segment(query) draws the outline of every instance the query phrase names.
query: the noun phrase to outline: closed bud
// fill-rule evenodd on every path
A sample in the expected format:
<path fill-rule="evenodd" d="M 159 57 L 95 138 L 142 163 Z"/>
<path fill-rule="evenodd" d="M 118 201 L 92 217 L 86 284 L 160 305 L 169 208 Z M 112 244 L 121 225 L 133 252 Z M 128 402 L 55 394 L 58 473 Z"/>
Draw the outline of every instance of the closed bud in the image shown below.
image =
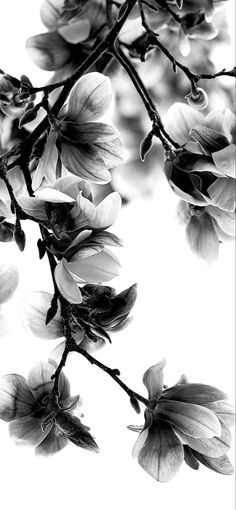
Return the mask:
<path fill-rule="evenodd" d="M 18 286 L 19 276 L 17 268 L 13 265 L 7 264 L 3 264 L 1 265 L 0 266 L 0 304 L 2 304 L 9 300 L 12 296 Z"/>
<path fill-rule="evenodd" d="M 37 245 L 39 253 L 39 257 L 41 260 L 44 256 L 46 252 L 46 247 L 45 242 L 40 239 L 37 241 Z"/>
<path fill-rule="evenodd" d="M 197 110 L 202 110 L 206 108 L 208 104 L 208 97 L 205 91 L 201 88 L 197 87 L 194 91 L 192 91 L 188 94 L 185 97 L 189 105 Z"/>
<path fill-rule="evenodd" d="M 140 148 L 140 158 L 143 162 L 144 161 L 147 154 L 151 149 L 152 147 L 152 139 L 153 137 L 152 130 L 144 139 L 141 143 Z"/>
<path fill-rule="evenodd" d="M 26 238 L 25 234 L 20 225 L 16 225 L 14 232 L 14 239 L 17 245 L 20 250 L 20 251 L 24 251 L 25 246 L 26 242 Z"/>

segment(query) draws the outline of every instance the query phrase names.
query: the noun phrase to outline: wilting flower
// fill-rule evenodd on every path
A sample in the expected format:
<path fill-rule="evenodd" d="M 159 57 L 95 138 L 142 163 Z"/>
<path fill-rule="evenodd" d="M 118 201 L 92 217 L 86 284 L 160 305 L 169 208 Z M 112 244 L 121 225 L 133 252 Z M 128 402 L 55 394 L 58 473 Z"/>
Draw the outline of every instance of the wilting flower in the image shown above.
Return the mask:
<path fill-rule="evenodd" d="M 63 372 L 60 373 L 59 382 L 59 393 L 58 404 L 52 397 L 52 393 L 54 382 L 51 378 L 55 372 L 56 366 L 51 360 L 49 363 L 41 362 L 31 369 L 27 380 L 19 374 L 11 374 L 1 377 L 0 382 L 0 418 L 9 423 L 9 432 L 11 437 L 15 440 L 16 444 L 23 445 L 34 446 L 36 454 L 48 455 L 53 454 L 65 447 L 69 440 L 77 446 L 90 450 L 97 451 L 97 445 L 93 438 L 88 431 L 88 427 L 82 424 L 79 418 L 73 415 L 72 412 L 80 402 L 78 395 L 74 397 L 70 397 L 70 387 L 69 382 Z"/>
<path fill-rule="evenodd" d="M 63 165 L 71 173 L 84 179 L 103 184 L 109 182 L 111 178 L 109 169 L 123 161 L 121 143 L 117 132 L 113 127 L 101 122 L 96 122 L 106 111 L 110 104 L 112 96 L 112 92 L 110 79 L 99 73 L 94 72 L 83 76 L 75 85 L 72 90 L 70 95 L 66 114 L 62 120 L 56 121 L 56 125 L 49 134 L 41 161 L 33 178 L 33 182 L 34 188 L 38 188 L 44 177 L 51 184 L 56 175 L 56 169 L 58 162 Z"/>
<path fill-rule="evenodd" d="M 155 479 L 161 482 L 169 481 L 178 471 L 184 459 L 187 461 L 188 452 L 191 451 L 193 456 L 208 467 L 224 474 L 232 474 L 233 470 L 226 453 L 230 446 L 231 437 L 228 426 L 232 424 L 234 416 L 231 406 L 227 403 L 225 393 L 212 386 L 188 382 L 183 375 L 179 382 L 172 387 L 163 390 L 163 369 L 166 363 L 163 361 L 147 369 L 143 377 L 143 381 L 148 391 L 148 396 L 150 403 L 145 412 L 145 424 L 135 444 L 133 452 L 142 468 Z M 138 431 L 140 427 L 130 426 L 129 429 Z"/>
<path fill-rule="evenodd" d="M 14 265 L 10 264 L 1 264 L 0 267 L 0 305 L 6 302 L 11 298 L 15 291 L 18 285 L 19 279 L 19 274 L 17 269 Z"/>
<path fill-rule="evenodd" d="M 82 305 L 70 305 L 71 316 L 70 323 L 72 335 L 77 344 L 87 352 L 91 353 L 99 349 L 105 345 L 105 340 L 110 341 L 109 333 L 117 331 L 128 325 L 129 315 L 135 301 L 137 292 L 135 284 L 117 295 L 114 289 L 108 286 L 96 285 L 92 285 L 86 284 L 81 289 L 83 300 Z M 45 321 L 48 310 L 51 304 L 52 295 L 46 292 L 33 292 L 24 298 L 22 305 L 21 315 L 25 326 L 28 331 L 38 337 L 46 340 L 64 338 L 64 328 L 59 305 L 56 313 L 52 320 L 46 326 Z M 65 345 L 65 341 L 62 341 L 54 350 L 50 357 L 57 360 L 62 355 Z"/>
<path fill-rule="evenodd" d="M 182 103 L 177 103 L 168 110 L 166 121 L 166 129 L 172 138 L 181 145 L 181 149 L 171 153 L 165 163 L 164 172 L 174 192 L 188 204 L 181 204 L 181 216 L 187 225 L 187 237 L 193 250 L 205 259 L 212 260 L 218 256 L 219 241 L 234 234 L 236 196 L 235 191 L 235 157 L 236 153 L 235 138 L 235 116 L 227 109 L 222 111 L 214 110 L 205 117 L 199 112 Z"/>

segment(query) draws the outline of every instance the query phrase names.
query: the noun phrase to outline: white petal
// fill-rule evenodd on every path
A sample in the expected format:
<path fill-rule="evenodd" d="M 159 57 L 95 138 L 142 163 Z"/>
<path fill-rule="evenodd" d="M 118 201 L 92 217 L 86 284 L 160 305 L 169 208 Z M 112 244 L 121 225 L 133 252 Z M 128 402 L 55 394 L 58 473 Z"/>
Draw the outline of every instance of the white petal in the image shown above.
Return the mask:
<path fill-rule="evenodd" d="M 27 330 L 32 333 L 36 336 L 43 339 L 54 339 L 62 337 L 64 333 L 62 320 L 60 316 L 60 311 L 58 310 L 56 314 L 52 320 L 46 326 L 45 321 L 47 312 L 51 305 L 52 295 L 46 292 L 38 291 L 28 294 L 22 301 L 20 313 L 24 325 Z"/>
<path fill-rule="evenodd" d="M 62 192 L 52 188 L 44 188 L 35 192 L 35 196 L 42 200 L 49 202 L 56 203 L 70 203 L 74 202 L 74 199 Z"/>
<path fill-rule="evenodd" d="M 62 259 L 57 265 L 54 273 L 57 286 L 60 292 L 64 298 L 73 304 L 78 304 L 82 302 L 82 298 L 81 293 L 73 278 L 73 277 L 69 271 L 68 264 L 66 260 Z"/>
<path fill-rule="evenodd" d="M 204 124 L 204 118 L 202 114 L 189 106 L 183 103 L 176 103 L 170 107 L 166 114 L 164 124 L 167 132 L 175 142 L 177 142 L 181 146 L 188 142 L 189 138 L 189 133 L 192 127 L 197 124 Z"/>
<path fill-rule="evenodd" d="M 149 397 L 149 399 L 156 398 L 160 398 L 163 388 L 164 375 L 163 370 L 164 369 L 166 362 L 164 358 L 162 361 L 155 365 L 149 368 L 144 374 L 143 378 L 143 382 L 146 387 L 148 391 Z"/>
<path fill-rule="evenodd" d="M 222 174 L 231 177 L 235 177 L 236 152 L 236 146 L 232 144 L 216 152 L 212 153 L 212 157 L 218 171 Z"/>
<path fill-rule="evenodd" d="M 73 120 L 78 121 L 82 124 L 90 121 L 94 121 L 103 115 L 109 106 L 111 101 L 111 86 L 110 79 L 99 73 L 93 72 L 85 75 L 79 80 L 73 88 L 70 96 L 66 120 Z"/>
<path fill-rule="evenodd" d="M 63 39 L 69 43 L 73 44 L 77 44 L 80 42 L 85 41 L 88 37 L 90 32 L 91 26 L 90 21 L 87 19 L 81 19 L 77 21 L 76 22 L 67 24 L 60 27 L 58 29 L 59 34 L 63 37 Z"/>
<path fill-rule="evenodd" d="M 81 259 L 76 262 L 69 262 L 67 266 L 70 273 L 83 279 L 89 283 L 96 283 L 109 281 L 119 274 L 120 264 L 116 256 L 108 250 L 104 250 L 86 259 Z"/>

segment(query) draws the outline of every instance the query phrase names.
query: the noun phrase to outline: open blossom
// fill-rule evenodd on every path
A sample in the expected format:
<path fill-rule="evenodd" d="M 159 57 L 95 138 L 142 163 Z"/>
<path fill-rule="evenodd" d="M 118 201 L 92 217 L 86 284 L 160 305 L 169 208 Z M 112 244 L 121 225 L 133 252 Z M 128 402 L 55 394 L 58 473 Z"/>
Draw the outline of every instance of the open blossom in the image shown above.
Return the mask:
<path fill-rule="evenodd" d="M 58 405 L 51 398 L 54 383 L 51 377 L 55 372 L 57 366 L 52 362 L 47 363 L 41 362 L 31 369 L 27 380 L 19 374 L 11 374 L 1 377 L 0 382 L 0 418 L 9 423 L 9 432 L 11 436 L 17 444 L 35 447 L 35 454 L 48 455 L 56 453 L 67 445 L 69 440 L 77 446 L 90 450 L 97 451 L 97 446 L 95 441 L 88 431 L 88 427 L 82 424 L 81 420 L 71 413 L 80 404 L 78 395 L 74 397 L 70 397 L 70 387 L 69 382 L 63 372 L 60 373 L 59 384 L 59 394 Z"/>
<path fill-rule="evenodd" d="M 135 284 L 117 295 L 113 287 L 88 284 L 81 287 L 83 301 L 81 305 L 71 305 L 71 318 L 70 323 L 72 335 L 77 344 L 83 349 L 90 353 L 94 352 L 105 345 L 105 340 L 111 341 L 108 334 L 119 330 L 126 326 L 128 322 L 130 312 L 135 302 L 137 293 Z M 52 295 L 46 292 L 32 292 L 25 297 L 22 303 L 21 315 L 24 325 L 29 332 L 38 337 L 46 340 L 64 338 L 64 328 L 59 305 L 57 312 L 51 321 L 46 326 L 45 321 L 46 315 L 51 303 Z M 57 360 L 60 359 L 65 347 L 64 339 L 54 350 L 50 357 Z"/>
<path fill-rule="evenodd" d="M 33 178 L 33 186 L 35 190 L 41 185 L 43 178 L 50 184 L 55 180 L 57 164 L 63 165 L 71 173 L 81 178 L 102 184 L 109 182 L 111 178 L 109 170 L 123 161 L 121 143 L 117 132 L 112 126 L 97 121 L 107 110 L 110 105 L 112 97 L 111 83 L 109 78 L 100 73 L 93 72 L 85 75 L 75 84 L 71 92 L 66 111 L 62 120 L 55 120 L 56 125 L 50 132 L 45 146 L 43 155 Z"/>
<path fill-rule="evenodd" d="M 168 110 L 166 118 L 166 129 L 170 135 L 182 148 L 169 155 L 165 163 L 164 172 L 173 190 L 186 204 L 181 203 L 180 216 L 187 227 L 186 231 L 188 240 L 193 251 L 205 259 L 210 261 L 216 259 L 219 247 L 219 241 L 234 236 L 236 199 L 235 190 L 235 158 L 236 154 L 235 135 L 235 117 L 230 110 L 214 110 L 205 117 L 199 112 L 181 103 L 177 103 Z"/>
<path fill-rule="evenodd" d="M 175 386 L 164 389 L 163 384 L 163 370 L 166 362 L 162 361 L 148 369 L 143 376 L 143 381 L 148 391 L 148 396 L 150 403 L 145 412 L 145 424 L 135 444 L 133 452 L 142 468 L 155 479 L 161 482 L 169 481 L 177 473 L 184 459 L 190 465 L 190 457 L 195 458 L 194 468 L 199 461 L 214 470 L 224 474 L 232 474 L 233 470 L 226 454 L 230 446 L 231 439 L 229 427 L 233 422 L 234 416 L 233 409 L 227 402 L 225 393 L 212 386 L 194 383 L 188 383 L 184 375 Z M 129 426 L 131 430 L 139 430 L 139 427 Z"/>

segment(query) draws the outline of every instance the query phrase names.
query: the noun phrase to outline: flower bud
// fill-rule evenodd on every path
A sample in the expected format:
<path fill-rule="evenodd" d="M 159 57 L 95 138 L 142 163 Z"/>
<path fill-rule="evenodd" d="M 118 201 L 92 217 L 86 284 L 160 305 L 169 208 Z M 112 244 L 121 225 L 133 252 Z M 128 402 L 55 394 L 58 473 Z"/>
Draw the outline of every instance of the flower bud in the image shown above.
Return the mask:
<path fill-rule="evenodd" d="M 140 158 L 143 162 L 144 161 L 146 156 L 151 149 L 152 147 L 152 140 L 153 134 L 151 131 L 144 139 L 141 143 L 140 148 Z"/>
<path fill-rule="evenodd" d="M 17 287 L 19 279 L 19 276 L 17 268 L 13 265 L 7 264 L 4 264 L 0 265 L 0 304 L 2 304 L 9 300 L 11 298 Z"/>
<path fill-rule="evenodd" d="M 197 87 L 194 91 L 192 91 L 188 94 L 185 97 L 189 105 L 197 110 L 202 110 L 206 108 L 208 104 L 208 97 L 205 91 L 201 88 Z"/>

